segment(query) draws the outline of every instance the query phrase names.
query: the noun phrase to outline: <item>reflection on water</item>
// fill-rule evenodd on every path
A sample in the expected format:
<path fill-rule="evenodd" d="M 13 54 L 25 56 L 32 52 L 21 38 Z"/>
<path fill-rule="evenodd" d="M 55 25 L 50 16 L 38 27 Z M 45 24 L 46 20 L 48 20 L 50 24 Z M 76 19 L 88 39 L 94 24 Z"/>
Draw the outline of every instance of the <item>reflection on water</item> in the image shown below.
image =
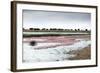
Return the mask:
<path fill-rule="evenodd" d="M 28 43 L 24 42 L 23 45 L 23 62 L 38 62 L 53 61 L 58 61 L 69 60 L 67 59 L 76 55 L 72 54 L 67 53 L 74 50 L 80 50 L 90 45 L 91 43 L 91 41 L 89 40 L 81 39 L 77 39 L 75 40 L 79 40 L 79 41 L 73 44 L 69 45 L 63 45 L 51 47 L 44 48 L 42 47 L 42 49 L 40 48 L 41 49 L 37 49 L 35 48 L 43 46 L 47 46 L 58 45 L 61 43 L 46 43 L 48 42 L 44 43 L 43 42 L 41 43 L 36 43 L 35 45 L 31 46 L 30 43 L 26 42 Z"/>

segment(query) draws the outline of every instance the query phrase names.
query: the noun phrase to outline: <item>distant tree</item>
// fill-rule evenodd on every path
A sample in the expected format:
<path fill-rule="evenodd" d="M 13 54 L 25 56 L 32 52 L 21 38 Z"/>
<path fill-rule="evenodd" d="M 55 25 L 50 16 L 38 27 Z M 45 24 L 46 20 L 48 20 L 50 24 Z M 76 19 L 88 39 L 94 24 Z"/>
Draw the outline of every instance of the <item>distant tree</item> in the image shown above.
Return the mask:
<path fill-rule="evenodd" d="M 35 28 L 32 30 L 41 30 L 39 28 Z"/>
<path fill-rule="evenodd" d="M 52 28 L 52 30 L 58 30 L 56 28 Z"/>
<path fill-rule="evenodd" d="M 44 29 L 47 30 L 49 29 Z"/>
<path fill-rule="evenodd" d="M 74 30 L 77 31 L 77 29 Z"/>
<path fill-rule="evenodd" d="M 42 28 L 42 30 L 47 30 L 44 28 Z"/>
<path fill-rule="evenodd" d="M 33 30 L 33 28 L 28 28 L 31 30 Z"/>
<path fill-rule="evenodd" d="M 47 30 L 49 29 L 43 28 L 41 29 L 43 30 Z"/>
<path fill-rule="evenodd" d="M 80 29 L 77 30 L 80 31 Z"/>
<path fill-rule="evenodd" d="M 64 30 L 62 29 L 58 28 L 60 29 L 57 30 Z"/>
<path fill-rule="evenodd" d="M 88 29 L 85 29 L 85 31 L 88 31 Z"/>
<path fill-rule="evenodd" d="M 52 30 L 52 28 L 49 29 Z"/>
<path fill-rule="evenodd" d="M 50 28 L 50 30 L 56 30 L 56 28 Z"/>

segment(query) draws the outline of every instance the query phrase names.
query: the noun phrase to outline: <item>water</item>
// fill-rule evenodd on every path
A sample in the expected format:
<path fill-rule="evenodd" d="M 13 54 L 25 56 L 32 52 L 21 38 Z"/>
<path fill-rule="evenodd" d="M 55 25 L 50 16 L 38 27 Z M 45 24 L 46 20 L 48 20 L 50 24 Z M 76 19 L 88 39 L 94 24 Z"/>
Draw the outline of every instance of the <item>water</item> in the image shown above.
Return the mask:
<path fill-rule="evenodd" d="M 59 34 L 90 34 L 86 32 L 23 32 L 23 34 L 31 35 L 29 34 L 33 35 L 31 34 L 36 35 L 49 34 L 56 34 L 54 35 Z"/>
<path fill-rule="evenodd" d="M 75 39 L 80 41 L 78 42 L 77 42 L 71 45 L 67 45 L 63 46 L 53 47 L 45 49 L 40 49 L 36 50 L 35 47 L 34 45 L 34 47 L 29 45 L 29 43 L 23 43 L 23 62 L 45 62 L 48 61 L 46 62 L 51 61 L 58 61 L 69 60 L 67 59 L 73 57 L 76 55 L 70 54 L 67 53 L 74 50 L 80 50 L 90 45 L 91 43 L 91 41 L 89 40 L 81 39 L 77 39 Z M 41 44 L 42 46 L 45 45 L 43 46 L 48 45 L 50 44 L 48 43 L 42 43 L 38 43 L 39 46 Z M 58 44 L 56 43 L 50 43 L 53 44 Z"/>

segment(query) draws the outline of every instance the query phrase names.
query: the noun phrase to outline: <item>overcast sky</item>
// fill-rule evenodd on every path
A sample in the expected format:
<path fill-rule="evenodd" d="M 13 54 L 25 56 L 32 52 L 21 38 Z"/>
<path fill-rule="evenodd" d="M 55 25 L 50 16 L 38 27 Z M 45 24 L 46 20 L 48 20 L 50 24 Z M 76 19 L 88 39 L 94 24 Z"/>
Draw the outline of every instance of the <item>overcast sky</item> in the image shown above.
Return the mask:
<path fill-rule="evenodd" d="M 91 14 L 89 13 L 85 13 L 71 12 L 60 12 L 48 11 L 44 11 L 30 10 L 23 10 L 23 27 L 26 28 L 56 28 L 71 29 L 90 29 L 91 27 Z"/>

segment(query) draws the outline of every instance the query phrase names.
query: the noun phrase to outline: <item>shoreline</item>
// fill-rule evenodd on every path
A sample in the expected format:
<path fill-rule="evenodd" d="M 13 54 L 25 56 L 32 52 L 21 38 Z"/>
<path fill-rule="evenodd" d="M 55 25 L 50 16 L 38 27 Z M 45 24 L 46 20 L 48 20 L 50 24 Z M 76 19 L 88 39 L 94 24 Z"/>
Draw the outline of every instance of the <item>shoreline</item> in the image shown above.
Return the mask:
<path fill-rule="evenodd" d="M 91 59 L 91 46 L 89 44 L 89 46 L 84 48 L 80 50 L 72 51 L 69 52 L 69 54 L 74 54 L 75 56 L 71 58 L 68 59 L 71 60 L 80 60 Z"/>

